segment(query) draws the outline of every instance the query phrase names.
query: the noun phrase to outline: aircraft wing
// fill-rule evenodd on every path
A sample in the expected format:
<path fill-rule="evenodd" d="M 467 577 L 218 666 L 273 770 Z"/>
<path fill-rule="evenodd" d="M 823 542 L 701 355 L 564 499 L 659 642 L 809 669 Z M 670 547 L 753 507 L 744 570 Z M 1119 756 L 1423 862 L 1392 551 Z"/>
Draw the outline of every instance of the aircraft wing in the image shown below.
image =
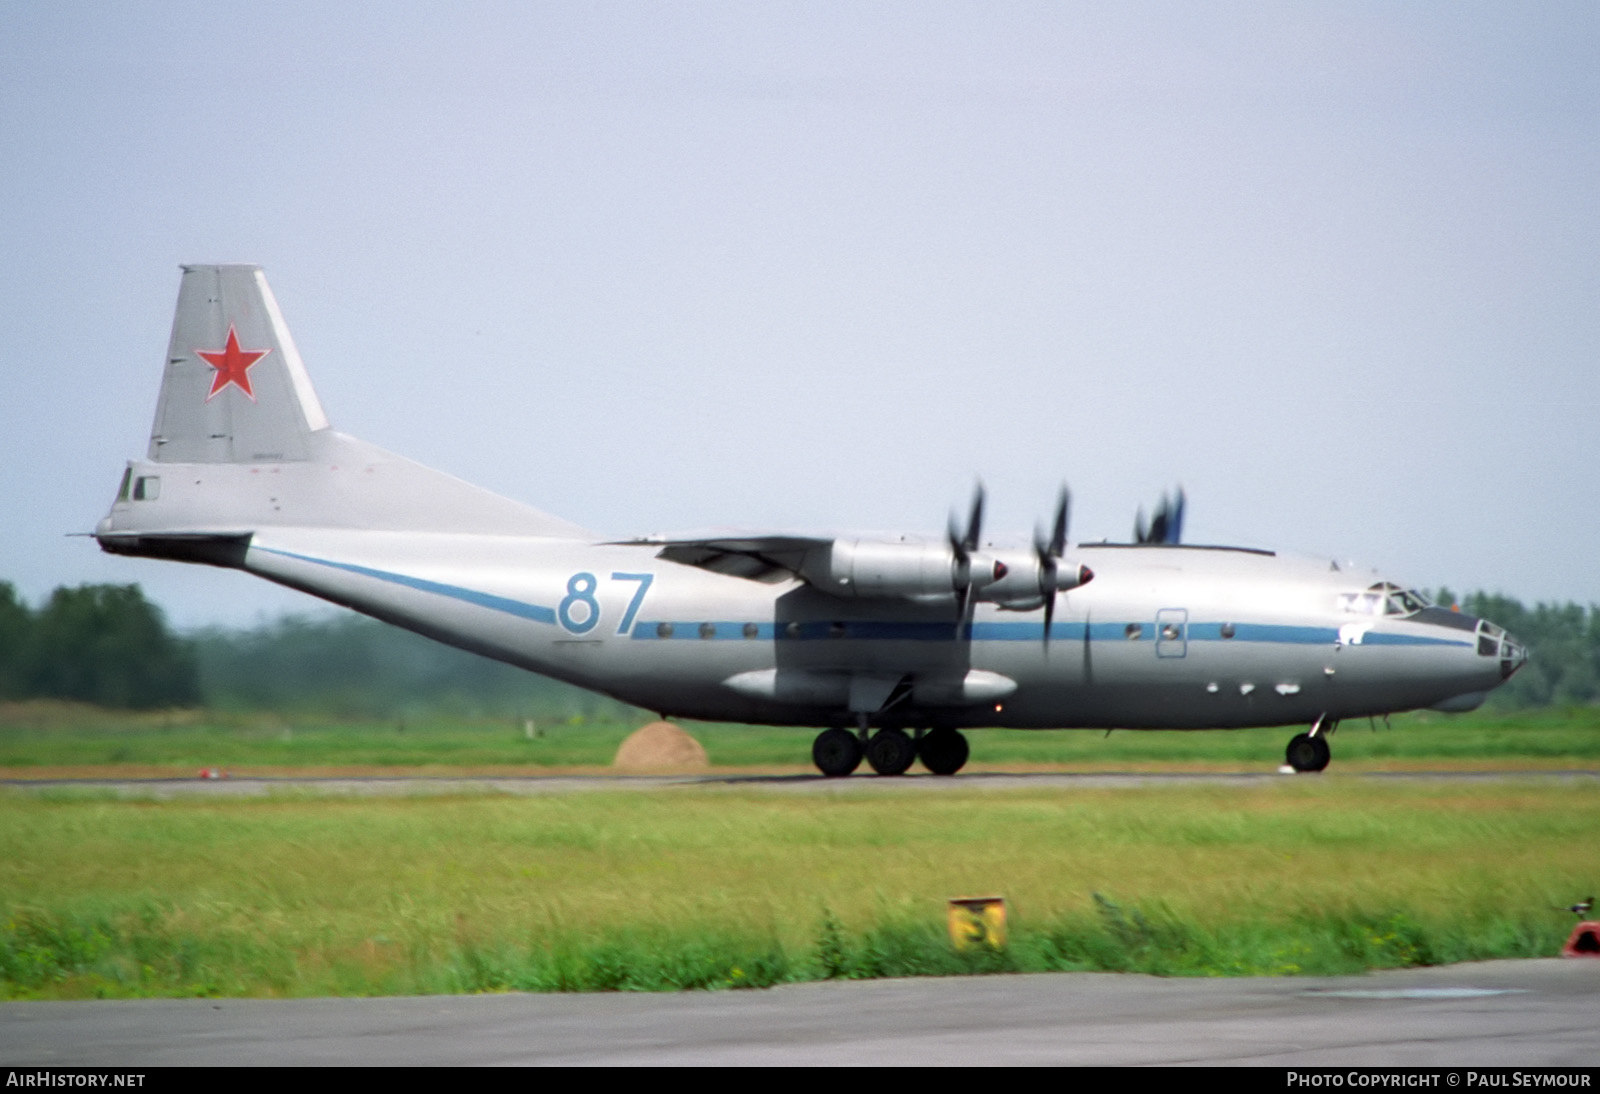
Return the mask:
<path fill-rule="evenodd" d="M 769 583 L 797 579 L 828 595 L 845 598 L 878 597 L 920 600 L 955 598 L 964 615 L 972 601 L 992 602 L 1016 610 L 1030 610 L 1053 602 L 1055 591 L 1074 588 L 1093 577 L 1087 566 L 1060 563 L 1065 545 L 1065 521 L 1058 518 L 1056 540 L 1012 549 L 979 546 L 976 509 L 965 537 L 952 532 L 946 539 L 912 534 L 805 534 L 720 530 L 705 534 L 647 536 L 624 542 L 637 546 L 655 546 L 658 558 L 726 575 Z"/>
<path fill-rule="evenodd" d="M 807 580 L 808 558 L 815 567 L 817 558 L 831 550 L 835 537 L 776 533 L 720 532 L 719 533 L 651 536 L 616 542 L 639 546 L 657 546 L 659 558 L 721 574 L 771 583 L 796 578 Z"/>

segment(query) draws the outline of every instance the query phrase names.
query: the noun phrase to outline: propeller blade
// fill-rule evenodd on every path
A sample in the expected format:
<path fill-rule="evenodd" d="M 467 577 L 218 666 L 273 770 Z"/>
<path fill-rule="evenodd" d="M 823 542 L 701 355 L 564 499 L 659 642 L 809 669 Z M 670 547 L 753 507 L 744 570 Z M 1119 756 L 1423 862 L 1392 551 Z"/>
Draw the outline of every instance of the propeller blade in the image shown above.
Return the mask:
<path fill-rule="evenodd" d="M 1064 553 L 1066 545 L 1070 507 L 1070 492 L 1064 484 L 1059 493 L 1053 532 L 1049 545 L 1049 553 L 1058 560 Z"/>
<path fill-rule="evenodd" d="M 1180 545 L 1186 498 L 1181 486 L 1172 498 L 1164 493 L 1154 514 L 1147 526 L 1143 507 L 1138 510 L 1134 528 L 1135 542 L 1140 544 L 1163 545 Z"/>
<path fill-rule="evenodd" d="M 1038 564 L 1040 594 L 1044 599 L 1043 643 L 1048 648 L 1057 596 L 1059 563 L 1064 553 L 1067 539 L 1070 503 L 1070 492 L 1064 483 L 1059 492 L 1051 538 L 1046 542 L 1042 528 L 1036 525 L 1034 543 Z"/>
<path fill-rule="evenodd" d="M 1086 685 L 1094 682 L 1090 634 L 1092 627 L 1091 615 L 1086 609 L 1084 619 L 1084 628 L 1082 644 L 1082 659 L 1083 681 Z"/>
<path fill-rule="evenodd" d="M 955 636 L 958 640 L 962 637 L 962 632 L 968 620 L 968 615 L 972 602 L 972 586 L 969 581 L 960 591 L 958 615 L 956 623 Z"/>
<path fill-rule="evenodd" d="M 1150 543 L 1165 544 L 1167 540 L 1168 523 L 1169 515 L 1166 499 L 1163 495 L 1162 503 L 1151 520 L 1149 531 Z"/>
<path fill-rule="evenodd" d="M 980 543 L 985 495 L 983 483 L 980 479 L 976 484 L 965 532 L 960 532 L 956 523 L 955 514 L 951 513 L 947 527 L 947 533 L 953 557 L 952 584 L 958 596 L 959 611 L 956 626 L 956 637 L 960 639 L 973 599 L 973 588 L 971 556 Z M 996 580 L 1004 573 L 997 567 Z"/>
<path fill-rule="evenodd" d="M 980 542 L 983 511 L 985 502 L 985 490 L 980 480 L 976 485 L 970 511 L 966 532 L 961 542 L 964 549 L 969 552 L 976 550 Z"/>

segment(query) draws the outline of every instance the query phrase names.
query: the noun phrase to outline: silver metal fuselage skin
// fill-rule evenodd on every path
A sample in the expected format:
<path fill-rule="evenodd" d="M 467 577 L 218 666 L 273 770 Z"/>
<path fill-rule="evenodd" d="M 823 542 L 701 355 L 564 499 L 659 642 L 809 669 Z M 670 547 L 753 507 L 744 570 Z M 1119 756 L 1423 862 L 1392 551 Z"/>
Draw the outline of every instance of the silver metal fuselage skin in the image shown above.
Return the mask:
<path fill-rule="evenodd" d="M 1094 581 L 1059 597 L 1049 644 L 1043 642 L 1043 608 L 1013 612 L 980 602 L 968 624 L 958 627 L 956 599 L 838 598 L 793 577 L 770 584 L 659 559 L 659 547 L 549 537 L 285 527 L 256 528 L 236 564 L 250 572 L 451 644 L 669 715 L 762 724 L 824 725 L 849 720 L 848 688 L 858 676 L 953 682 L 978 669 L 1016 682 L 1016 690 L 994 702 L 902 704 L 871 720 L 907 725 L 1198 729 L 1305 723 L 1431 706 L 1491 689 L 1502 681 L 1501 661 L 1478 653 L 1472 618 L 1435 609 L 1418 618 L 1356 617 L 1340 610 L 1340 595 L 1364 590 L 1372 576 L 1332 570 L 1328 563 L 1245 551 L 1188 547 L 1082 545 L 1076 554 L 1094 570 Z M 799 700 L 741 694 L 726 682 L 764 670 L 811 685 Z M 118 502 L 102 532 L 135 527 L 158 502 Z M 144 468 L 163 472 L 169 498 L 181 490 L 175 467 Z"/>
<path fill-rule="evenodd" d="M 1488 624 L 1435 607 L 1392 614 L 1354 609 L 1377 580 L 1328 563 L 1231 548 L 1080 544 L 1060 568 L 1068 584 L 1049 586 L 1039 547 L 981 544 L 983 580 L 964 618 L 941 538 L 852 539 L 755 533 L 751 538 L 609 542 L 580 528 L 332 430 L 260 269 L 252 266 L 185 266 L 147 459 L 129 462 L 118 499 L 95 533 L 105 551 L 238 568 L 454 645 L 672 716 L 776 725 L 1195 729 L 1309 723 L 1423 707 L 1470 708 L 1521 664 L 1522 649 Z M 1043 587 L 1059 588 L 1047 643 Z"/>

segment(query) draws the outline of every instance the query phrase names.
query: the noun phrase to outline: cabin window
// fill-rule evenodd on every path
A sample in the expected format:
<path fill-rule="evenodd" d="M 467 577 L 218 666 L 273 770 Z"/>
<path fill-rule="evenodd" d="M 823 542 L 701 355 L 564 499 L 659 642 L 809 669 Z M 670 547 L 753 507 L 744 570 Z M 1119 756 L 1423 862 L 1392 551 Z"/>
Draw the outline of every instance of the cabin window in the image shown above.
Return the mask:
<path fill-rule="evenodd" d="M 1235 637 L 1236 633 L 1236 626 L 1229 622 L 1221 624 L 1220 631 L 1221 637 L 1225 639 L 1231 639 Z"/>
<path fill-rule="evenodd" d="M 790 622 L 785 627 L 785 634 L 787 638 L 796 639 L 800 637 L 802 629 L 800 622 Z"/>
<path fill-rule="evenodd" d="M 1137 640 L 1141 638 L 1143 629 L 1142 624 L 1136 623 L 1129 623 L 1125 628 L 1125 635 L 1128 640 Z"/>
<path fill-rule="evenodd" d="M 753 622 L 744 624 L 742 629 L 743 635 L 746 639 L 753 639 L 758 637 L 759 629 L 757 625 Z"/>
<path fill-rule="evenodd" d="M 673 635 L 673 625 L 669 622 L 663 622 L 658 624 L 656 630 L 658 637 L 663 638 L 671 638 Z"/>
<path fill-rule="evenodd" d="M 702 639 L 710 639 L 715 637 L 716 632 L 716 628 L 714 624 L 709 622 L 705 622 L 699 625 L 698 631 L 699 635 Z"/>

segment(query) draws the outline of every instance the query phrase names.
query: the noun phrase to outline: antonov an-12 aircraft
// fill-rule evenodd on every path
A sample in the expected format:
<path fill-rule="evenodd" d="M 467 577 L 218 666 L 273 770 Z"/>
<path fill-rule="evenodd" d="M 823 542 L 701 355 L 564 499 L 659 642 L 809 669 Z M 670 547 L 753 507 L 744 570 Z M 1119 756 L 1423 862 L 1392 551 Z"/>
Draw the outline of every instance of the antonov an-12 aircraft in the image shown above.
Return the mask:
<path fill-rule="evenodd" d="M 1068 499 L 1063 491 L 1050 529 L 1010 547 L 983 539 L 981 490 L 964 521 L 943 537 L 722 534 L 610 539 L 333 431 L 261 270 L 249 265 L 185 266 L 147 458 L 128 462 L 114 505 L 95 533 L 104 551 L 241 569 L 458 647 L 584 687 L 669 717 L 819 728 L 812 757 L 825 776 L 848 776 L 864 760 L 880 775 L 902 775 L 918 760 L 933 774 L 955 774 L 969 757 L 963 730 L 981 727 L 1175 729 L 1305 725 L 1288 744 L 1286 763 L 1296 771 L 1320 771 L 1329 762 L 1328 736 L 1342 719 L 1419 708 L 1470 710 L 1525 662 L 1525 650 L 1500 628 L 1343 565 L 1254 549 L 1181 543 L 1182 494 L 1126 543 L 1068 543 Z"/>

